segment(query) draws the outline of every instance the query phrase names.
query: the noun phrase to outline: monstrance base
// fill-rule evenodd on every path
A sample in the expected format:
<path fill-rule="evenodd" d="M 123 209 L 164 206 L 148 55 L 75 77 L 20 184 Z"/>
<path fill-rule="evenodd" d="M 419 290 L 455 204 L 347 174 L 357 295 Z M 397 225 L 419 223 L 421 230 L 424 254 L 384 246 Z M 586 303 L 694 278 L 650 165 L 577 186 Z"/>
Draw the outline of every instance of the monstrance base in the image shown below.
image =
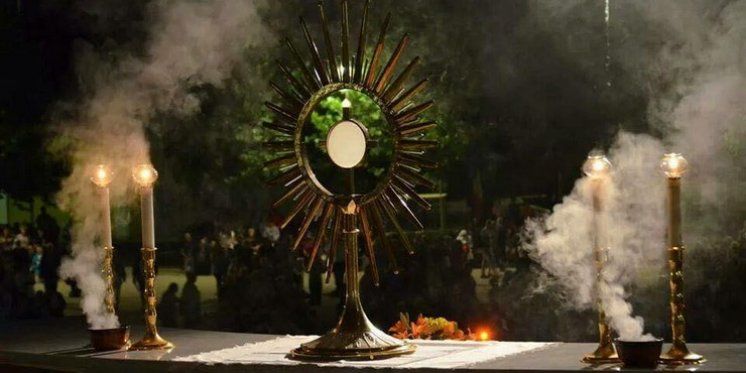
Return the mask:
<path fill-rule="evenodd" d="M 303 344 L 299 347 L 290 352 L 290 358 L 301 360 L 328 361 L 345 360 L 372 360 L 389 358 L 414 353 L 416 346 L 390 336 L 371 325 L 368 325 L 368 330 L 357 332 L 339 332 L 335 330 L 315 340 Z"/>

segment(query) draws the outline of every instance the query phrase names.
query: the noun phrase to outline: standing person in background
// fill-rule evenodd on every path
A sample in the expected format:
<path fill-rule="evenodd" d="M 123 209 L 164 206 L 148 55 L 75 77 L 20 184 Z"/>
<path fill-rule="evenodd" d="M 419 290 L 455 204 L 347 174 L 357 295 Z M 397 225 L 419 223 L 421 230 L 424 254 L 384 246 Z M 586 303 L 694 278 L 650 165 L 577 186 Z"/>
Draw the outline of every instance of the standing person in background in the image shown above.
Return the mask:
<path fill-rule="evenodd" d="M 62 252 L 59 246 L 52 243 L 43 238 L 41 246 L 43 251 L 40 264 L 40 277 L 44 285 L 44 292 L 50 294 L 57 291 L 59 276 L 58 272 L 60 264 L 61 264 Z"/>
<path fill-rule="evenodd" d="M 184 235 L 184 241 L 181 248 L 181 254 L 183 262 L 183 269 L 185 273 L 196 273 L 195 264 L 196 246 L 192 236 L 190 232 L 186 232 Z"/>
<path fill-rule="evenodd" d="M 158 317 L 161 324 L 166 327 L 178 327 L 179 308 L 178 285 L 172 282 L 169 285 L 167 289 L 163 294 L 157 306 Z"/>
<path fill-rule="evenodd" d="M 252 270 L 258 268 L 259 264 L 259 258 L 262 253 L 262 243 L 256 235 L 256 231 L 253 227 L 249 227 L 246 231 L 246 235 L 243 240 L 243 244 L 247 250 L 248 249 L 251 254 L 251 260 L 248 267 Z M 266 247 L 264 250 L 266 255 Z"/>
<path fill-rule="evenodd" d="M 182 290 L 181 295 L 180 308 L 185 328 L 194 328 L 200 325 L 201 319 L 201 295 L 199 290 L 196 285 L 197 276 L 192 273 L 187 275 L 187 280 Z"/>
<path fill-rule="evenodd" d="M 41 244 L 31 245 L 31 263 L 29 269 L 31 280 L 30 279 L 32 286 L 36 283 L 37 279 L 41 278 L 40 274 L 41 270 L 41 263 L 43 255 L 43 250 Z"/>
<path fill-rule="evenodd" d="M 3 252 L 11 250 L 13 246 L 14 236 L 12 230 L 8 225 L 4 226 L 0 235 L 0 248 Z"/>
<path fill-rule="evenodd" d="M 454 251 L 453 249 L 451 260 L 452 265 L 455 269 L 459 270 L 463 269 L 467 267 L 468 263 L 469 254 L 471 250 L 472 240 L 470 235 L 466 229 L 462 229 L 457 236 L 455 240 Z"/>
<path fill-rule="evenodd" d="M 503 215 L 502 209 L 496 210 L 496 216 L 494 226 L 493 228 L 494 232 L 494 248 L 493 250 L 495 259 L 496 267 L 500 268 L 504 268 L 505 256 L 505 238 L 506 234 L 505 225 L 505 220 Z"/>
<path fill-rule="evenodd" d="M 26 225 L 22 224 L 19 228 L 18 232 L 14 238 L 13 243 L 13 248 L 16 249 L 20 248 L 28 250 L 30 243 L 30 238 L 28 234 L 28 229 Z"/>
<path fill-rule="evenodd" d="M 487 219 L 484 225 L 480 231 L 481 242 L 480 246 L 481 260 L 481 278 L 487 278 L 495 275 L 495 254 L 494 250 L 496 245 L 497 231 L 495 227 L 496 223 L 493 219 Z"/>
<path fill-rule="evenodd" d="M 62 256 L 68 256 L 72 254 L 72 239 L 71 235 L 72 227 L 72 220 L 69 220 L 60 234 L 59 241 L 59 245 Z M 72 278 L 68 278 L 64 281 L 70 288 L 69 297 L 76 298 L 81 296 L 81 290 L 77 286 L 77 282 Z"/>
<path fill-rule="evenodd" d="M 520 230 L 523 223 L 521 215 L 521 206 L 523 203 L 523 199 L 516 197 L 511 200 L 510 204 L 508 207 L 507 216 L 505 244 L 505 257 L 513 264 L 515 264 L 517 257 L 516 246 L 520 239 Z"/>
<path fill-rule="evenodd" d="M 202 237 L 198 243 L 195 258 L 195 272 L 197 276 L 204 275 L 211 275 L 211 269 L 209 257 L 210 257 L 210 249 L 212 242 L 206 237 Z"/>
<path fill-rule="evenodd" d="M 216 280 L 217 294 L 218 299 L 222 298 L 224 286 L 224 277 L 227 272 L 229 264 L 228 253 L 232 250 L 234 245 L 230 235 L 220 233 L 220 242 L 213 245 L 211 252 L 212 273 Z"/>
<path fill-rule="evenodd" d="M 280 237 L 280 230 L 278 226 L 273 222 L 271 220 L 267 220 L 263 226 L 261 233 L 263 238 L 272 246 L 276 244 Z M 250 230 L 254 230 L 251 227 Z"/>
<path fill-rule="evenodd" d="M 31 264 L 31 260 L 29 239 L 25 232 L 25 227 L 24 225 L 14 239 L 13 248 L 10 255 L 12 280 L 11 293 L 12 314 L 19 317 L 29 316 L 31 308 L 31 299 L 33 295 L 33 276 L 30 270 Z"/>
<path fill-rule="evenodd" d="M 46 239 L 52 243 L 56 245 L 59 238 L 59 226 L 54 218 L 49 215 L 45 206 L 42 206 L 40 212 L 35 221 L 37 228 L 44 232 Z"/>

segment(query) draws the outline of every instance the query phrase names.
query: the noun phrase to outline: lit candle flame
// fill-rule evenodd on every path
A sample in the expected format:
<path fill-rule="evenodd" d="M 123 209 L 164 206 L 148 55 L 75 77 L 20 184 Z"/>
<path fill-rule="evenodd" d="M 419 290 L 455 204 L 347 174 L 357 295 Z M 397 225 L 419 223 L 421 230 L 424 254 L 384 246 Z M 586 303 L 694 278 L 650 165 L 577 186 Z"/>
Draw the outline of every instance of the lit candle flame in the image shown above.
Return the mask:
<path fill-rule="evenodd" d="M 143 187 L 147 187 L 151 185 L 157 180 L 158 174 L 156 170 L 149 164 L 142 164 L 137 166 L 133 170 L 133 177 L 136 183 Z"/>
<path fill-rule="evenodd" d="M 102 165 L 97 165 L 95 169 L 91 178 L 91 181 L 95 184 L 100 187 L 107 187 L 111 183 L 112 179 L 112 173 L 107 165 L 100 164 Z"/>
<path fill-rule="evenodd" d="M 669 153 L 665 154 L 661 162 L 660 167 L 666 176 L 670 178 L 679 178 L 687 171 L 688 167 L 688 163 L 684 157 L 679 153 Z"/>
<path fill-rule="evenodd" d="M 587 159 L 582 168 L 584 173 L 589 177 L 593 178 L 597 178 L 601 177 L 605 175 L 610 171 L 611 167 L 611 163 L 605 156 L 601 155 L 590 155 Z"/>

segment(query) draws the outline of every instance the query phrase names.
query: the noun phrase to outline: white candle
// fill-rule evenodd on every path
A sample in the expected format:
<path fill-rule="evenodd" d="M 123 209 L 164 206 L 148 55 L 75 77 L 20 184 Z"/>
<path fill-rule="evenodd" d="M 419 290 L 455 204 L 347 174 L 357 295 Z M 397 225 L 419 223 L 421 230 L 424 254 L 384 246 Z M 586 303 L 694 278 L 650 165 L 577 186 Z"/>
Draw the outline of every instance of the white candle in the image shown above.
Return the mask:
<path fill-rule="evenodd" d="M 141 190 L 141 211 L 142 233 L 142 243 L 144 248 L 155 248 L 154 221 L 153 192 L 153 187 L 143 187 Z"/>
<path fill-rule="evenodd" d="M 108 187 L 100 188 L 101 196 L 102 212 L 103 222 L 102 241 L 105 247 L 113 248 L 112 237 L 111 215 L 110 206 L 110 195 Z"/>
<path fill-rule="evenodd" d="M 110 195 L 108 186 L 112 180 L 112 174 L 107 165 L 97 165 L 90 180 L 99 187 L 101 210 L 102 227 L 101 236 L 101 241 L 104 246 L 111 248 L 113 247 L 112 240 L 111 215 L 110 210 Z"/>
<path fill-rule="evenodd" d="M 133 168 L 133 177 L 140 187 L 141 201 L 141 222 L 142 242 L 143 248 L 155 249 L 154 221 L 153 192 L 153 185 L 157 178 L 158 174 L 156 170 L 149 164 L 143 164 Z"/>

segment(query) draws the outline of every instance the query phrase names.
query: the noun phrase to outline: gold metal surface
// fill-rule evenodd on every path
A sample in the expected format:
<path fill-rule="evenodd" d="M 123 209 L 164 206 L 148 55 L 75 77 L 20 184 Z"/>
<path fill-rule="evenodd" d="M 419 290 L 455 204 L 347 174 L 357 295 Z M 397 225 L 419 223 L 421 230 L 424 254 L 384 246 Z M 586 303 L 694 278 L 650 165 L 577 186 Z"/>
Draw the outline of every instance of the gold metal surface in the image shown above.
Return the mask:
<path fill-rule="evenodd" d="M 284 230 L 295 218 L 302 217 L 293 245 L 297 248 L 309 232 L 316 231 L 308 267 L 313 265 L 321 247 L 328 246 L 326 276 L 328 282 L 334 269 L 334 258 L 338 249 L 345 249 L 347 288 L 344 312 L 336 328 L 328 334 L 293 351 L 291 358 L 320 360 L 384 358 L 414 352 L 413 346 L 390 336 L 372 325 L 363 311 L 360 301 L 358 271 L 358 216 L 364 234 L 365 248 L 376 285 L 379 276 L 373 244 L 377 241 L 385 250 L 394 273 L 399 273 L 394 247 L 385 230 L 391 226 L 408 253 L 413 253 L 414 249 L 404 228 L 398 221 L 402 215 L 418 229 L 424 227 L 408 204 L 410 200 L 427 211 L 431 205 L 417 194 L 416 187 L 434 188 L 434 184 L 420 173 L 425 169 L 434 168 L 436 164 L 423 156 L 425 150 L 435 147 L 437 143 L 422 137 L 436 125 L 420 116 L 433 105 L 431 101 L 419 105 L 414 99 L 427 86 L 427 78 L 408 87 L 407 82 L 421 58 L 416 57 L 395 76 L 398 66 L 410 39 L 405 33 L 387 59 L 384 46 L 391 16 L 387 15 L 382 23 L 372 53 L 367 56 L 368 30 L 370 0 L 363 2 L 358 38 L 350 37 L 350 2 L 342 0 L 340 4 L 338 41 L 333 41 L 323 3 L 318 2 L 324 46 L 315 41 L 305 21 L 301 18 L 300 24 L 310 60 L 306 62 L 290 39 L 283 40 L 295 62 L 291 67 L 277 60 L 277 64 L 287 84 L 284 88 L 272 81 L 270 85 L 281 101 L 265 104 L 274 115 L 273 121 L 263 123 L 264 127 L 276 132 L 277 137 L 267 142 L 266 147 L 276 153 L 276 158 L 264 164 L 279 171 L 269 182 L 287 188 L 271 207 L 290 205 L 280 226 Z M 355 194 L 354 169 L 349 169 L 348 178 L 350 189 L 348 193 L 334 193 L 321 183 L 312 169 L 304 137 L 304 131 L 310 122 L 309 118 L 320 102 L 332 94 L 343 90 L 353 90 L 364 94 L 374 101 L 384 115 L 393 145 L 391 164 L 371 190 L 363 194 Z M 343 111 L 343 117 L 351 121 L 349 105 Z M 357 48 L 351 45 L 351 39 L 357 39 Z"/>
<path fill-rule="evenodd" d="M 669 216 L 668 239 L 669 246 L 668 254 L 670 300 L 670 322 L 672 333 L 672 344 L 669 350 L 661 355 L 660 359 L 663 364 L 676 365 L 699 364 L 705 361 L 704 357 L 690 351 L 686 345 L 685 336 L 685 307 L 683 266 L 684 246 L 681 231 L 681 216 L 680 199 L 681 177 L 668 177 L 668 210 Z"/>
<path fill-rule="evenodd" d="M 113 286 L 114 274 L 112 265 L 113 257 L 113 247 L 104 246 L 104 256 L 102 264 L 102 274 L 105 282 L 106 290 L 104 300 L 106 311 L 111 314 L 115 314 L 115 295 Z"/>
<path fill-rule="evenodd" d="M 298 348 L 292 351 L 290 357 L 305 360 L 373 359 L 397 356 L 414 352 L 415 346 L 391 336 L 375 327 L 366 316 L 360 300 L 358 265 L 358 236 L 360 231 L 357 227 L 357 218 L 360 210 L 352 199 L 348 205 L 341 207 L 343 227 L 342 233 L 345 245 L 346 285 L 346 296 L 344 309 L 341 317 L 336 327 L 329 333 L 315 340 L 303 344 Z"/>
<path fill-rule="evenodd" d="M 595 351 L 583 357 L 581 362 L 593 364 L 616 363 L 620 361 L 613 343 L 611 333 L 611 329 L 608 324 L 600 295 L 600 287 L 603 280 L 603 273 L 605 265 L 608 259 L 608 252 L 609 248 L 605 246 L 604 236 L 605 230 L 601 214 L 603 209 L 602 198 L 603 179 L 593 179 L 592 186 L 593 199 L 592 201 L 594 216 L 593 220 L 594 224 L 593 231 L 594 258 L 596 269 L 596 278 L 595 289 L 597 301 L 599 343 Z"/>
<path fill-rule="evenodd" d="M 156 248 L 141 248 L 143 274 L 145 282 L 145 299 L 146 301 L 144 313 L 145 319 L 145 334 L 141 340 L 133 344 L 129 349 L 132 350 L 151 350 L 170 349 L 174 347 L 171 343 L 159 336 L 156 325 L 157 321 L 155 285 L 155 268 Z"/>
<path fill-rule="evenodd" d="M 599 339 L 599 343 L 595 351 L 582 357 L 582 362 L 592 364 L 617 363 L 620 361 L 613 343 L 611 333 L 611 329 L 608 324 L 603 307 L 600 297 L 597 301 Z M 597 288 L 601 278 L 604 265 L 607 259 L 608 248 L 596 248 L 595 253 L 595 258 L 597 273 Z"/>

